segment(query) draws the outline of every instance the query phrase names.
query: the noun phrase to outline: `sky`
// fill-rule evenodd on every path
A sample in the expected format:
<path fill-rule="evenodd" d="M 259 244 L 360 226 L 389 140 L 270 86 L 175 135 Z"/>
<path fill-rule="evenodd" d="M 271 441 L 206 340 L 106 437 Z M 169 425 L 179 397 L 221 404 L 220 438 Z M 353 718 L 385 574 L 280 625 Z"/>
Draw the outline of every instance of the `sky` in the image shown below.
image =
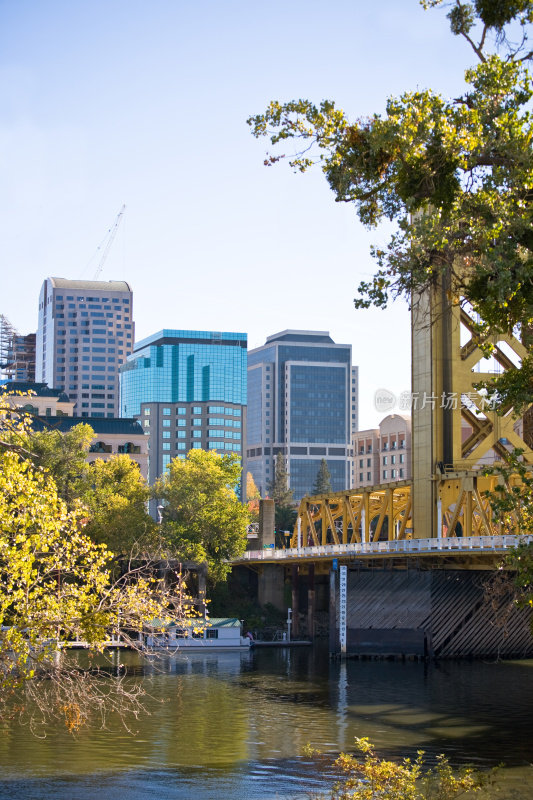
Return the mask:
<path fill-rule="evenodd" d="M 311 0 L 90 0 L 0 0 L 0 310 L 22 334 L 36 330 L 39 291 L 46 276 L 93 280 L 105 244 L 98 250 L 124 203 L 126 209 L 99 278 L 128 281 L 132 285 L 137 340 L 164 328 L 247 332 L 249 349 L 264 344 L 266 337 L 285 328 L 328 331 L 336 342 L 352 344 L 353 362 L 360 367 L 360 428 L 374 427 L 384 415 L 374 408 L 374 393 L 383 387 L 397 395 L 410 389 L 410 323 L 407 305 L 398 301 L 387 311 L 356 311 L 352 305 L 358 283 L 374 274 L 369 245 L 386 242 L 391 229 L 365 230 L 350 205 L 337 203 L 320 171 L 295 175 L 284 161 L 269 169 L 262 165 L 269 142 L 252 138 L 245 119 L 264 110 L 271 100 L 331 99 L 353 119 L 383 112 L 387 97 L 426 86 L 452 97 L 462 92 L 464 69 L 475 61 L 465 42 L 452 36 L 443 9 L 425 12 L 416 0 L 328 0 L 328 4 Z"/>

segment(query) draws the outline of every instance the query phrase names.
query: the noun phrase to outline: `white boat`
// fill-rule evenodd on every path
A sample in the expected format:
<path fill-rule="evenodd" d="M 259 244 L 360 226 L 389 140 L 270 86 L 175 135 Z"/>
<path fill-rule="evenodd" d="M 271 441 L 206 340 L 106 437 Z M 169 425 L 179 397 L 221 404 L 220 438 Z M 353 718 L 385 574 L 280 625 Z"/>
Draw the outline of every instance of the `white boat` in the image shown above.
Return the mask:
<path fill-rule="evenodd" d="M 211 650 L 215 651 L 228 650 L 249 650 L 253 643 L 252 639 L 248 636 L 242 636 L 240 619 L 234 618 L 211 618 L 206 620 L 200 620 L 177 624 L 173 623 L 163 627 L 154 622 L 143 635 L 143 647 L 147 650 L 165 650 L 172 651 L 179 650 L 196 651 Z"/>

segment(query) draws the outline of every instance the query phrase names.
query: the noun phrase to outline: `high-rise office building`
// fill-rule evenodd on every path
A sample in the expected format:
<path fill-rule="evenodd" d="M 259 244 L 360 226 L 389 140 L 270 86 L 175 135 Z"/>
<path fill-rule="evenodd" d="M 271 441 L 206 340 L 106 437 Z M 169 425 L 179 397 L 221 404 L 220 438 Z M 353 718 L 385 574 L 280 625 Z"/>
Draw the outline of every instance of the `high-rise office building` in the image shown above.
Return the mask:
<path fill-rule="evenodd" d="M 134 324 L 132 318 L 132 292 L 128 283 L 121 281 L 77 281 L 60 278 L 47 278 L 42 285 L 39 302 L 39 319 L 36 344 L 36 380 L 64 391 L 75 404 L 75 415 L 83 417 L 119 417 L 119 404 L 118 369 L 132 351 L 134 339 Z"/>
<path fill-rule="evenodd" d="M 247 394 L 247 336 L 243 333 L 170 330 L 163 330 L 135 344 L 134 352 L 120 370 L 120 416 L 138 418 L 150 437 L 149 482 L 153 483 L 175 456 L 184 457 L 189 450 L 196 448 L 235 453 L 243 457 Z"/>
<path fill-rule="evenodd" d="M 332 490 L 342 490 L 351 486 L 353 464 L 351 438 L 357 428 L 358 383 L 357 367 L 352 367 L 351 345 L 336 344 L 327 332 L 287 330 L 267 338 L 265 345 L 248 352 L 248 390 L 247 467 L 264 497 L 274 474 L 274 457 L 281 452 L 286 459 L 290 485 L 296 501 L 311 493 L 322 458 L 326 460 L 331 477 Z"/>

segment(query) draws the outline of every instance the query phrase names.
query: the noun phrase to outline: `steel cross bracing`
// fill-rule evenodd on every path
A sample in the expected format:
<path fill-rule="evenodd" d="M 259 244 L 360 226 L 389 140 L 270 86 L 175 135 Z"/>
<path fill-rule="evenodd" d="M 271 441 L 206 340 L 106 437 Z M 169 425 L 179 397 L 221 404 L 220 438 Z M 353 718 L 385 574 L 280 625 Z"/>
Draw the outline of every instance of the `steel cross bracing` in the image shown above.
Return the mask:
<path fill-rule="evenodd" d="M 332 544 L 348 544 L 435 538 L 442 539 L 449 536 L 472 537 L 502 536 L 504 532 L 498 520 L 493 517 L 489 497 L 499 480 L 499 475 L 484 476 L 477 473 L 457 472 L 438 479 L 438 528 L 436 537 L 414 536 L 412 521 L 411 483 L 406 481 L 345 492 L 303 498 L 298 509 L 298 516 L 291 542 L 291 547 L 314 547 Z"/>

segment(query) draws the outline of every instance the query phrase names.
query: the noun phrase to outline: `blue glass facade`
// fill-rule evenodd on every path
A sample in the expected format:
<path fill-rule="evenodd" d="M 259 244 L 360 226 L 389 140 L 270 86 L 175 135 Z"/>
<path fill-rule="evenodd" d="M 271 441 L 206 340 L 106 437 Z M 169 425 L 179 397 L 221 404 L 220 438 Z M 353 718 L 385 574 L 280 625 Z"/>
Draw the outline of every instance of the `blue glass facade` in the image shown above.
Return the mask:
<path fill-rule="evenodd" d="M 149 453 L 149 482 L 153 483 L 169 464 L 172 458 L 184 458 L 189 450 L 196 448 L 234 454 L 242 458 L 245 444 L 247 389 L 247 336 L 243 333 L 227 332 L 219 333 L 199 331 L 164 330 L 137 343 L 132 354 L 120 371 L 120 416 L 139 417 L 144 430 L 150 436 Z"/>
<path fill-rule="evenodd" d="M 120 403 L 121 417 L 139 415 L 141 403 L 164 402 L 198 402 L 219 401 L 243 405 L 247 404 L 247 334 L 227 332 L 219 333 L 196 331 L 164 330 L 137 343 L 134 348 L 134 352 L 120 371 Z"/>
<path fill-rule="evenodd" d="M 303 366 L 293 365 L 290 369 L 289 391 L 290 427 L 290 441 L 295 442 L 319 443 L 324 442 L 346 444 L 347 410 L 347 374 L 344 366 Z"/>

